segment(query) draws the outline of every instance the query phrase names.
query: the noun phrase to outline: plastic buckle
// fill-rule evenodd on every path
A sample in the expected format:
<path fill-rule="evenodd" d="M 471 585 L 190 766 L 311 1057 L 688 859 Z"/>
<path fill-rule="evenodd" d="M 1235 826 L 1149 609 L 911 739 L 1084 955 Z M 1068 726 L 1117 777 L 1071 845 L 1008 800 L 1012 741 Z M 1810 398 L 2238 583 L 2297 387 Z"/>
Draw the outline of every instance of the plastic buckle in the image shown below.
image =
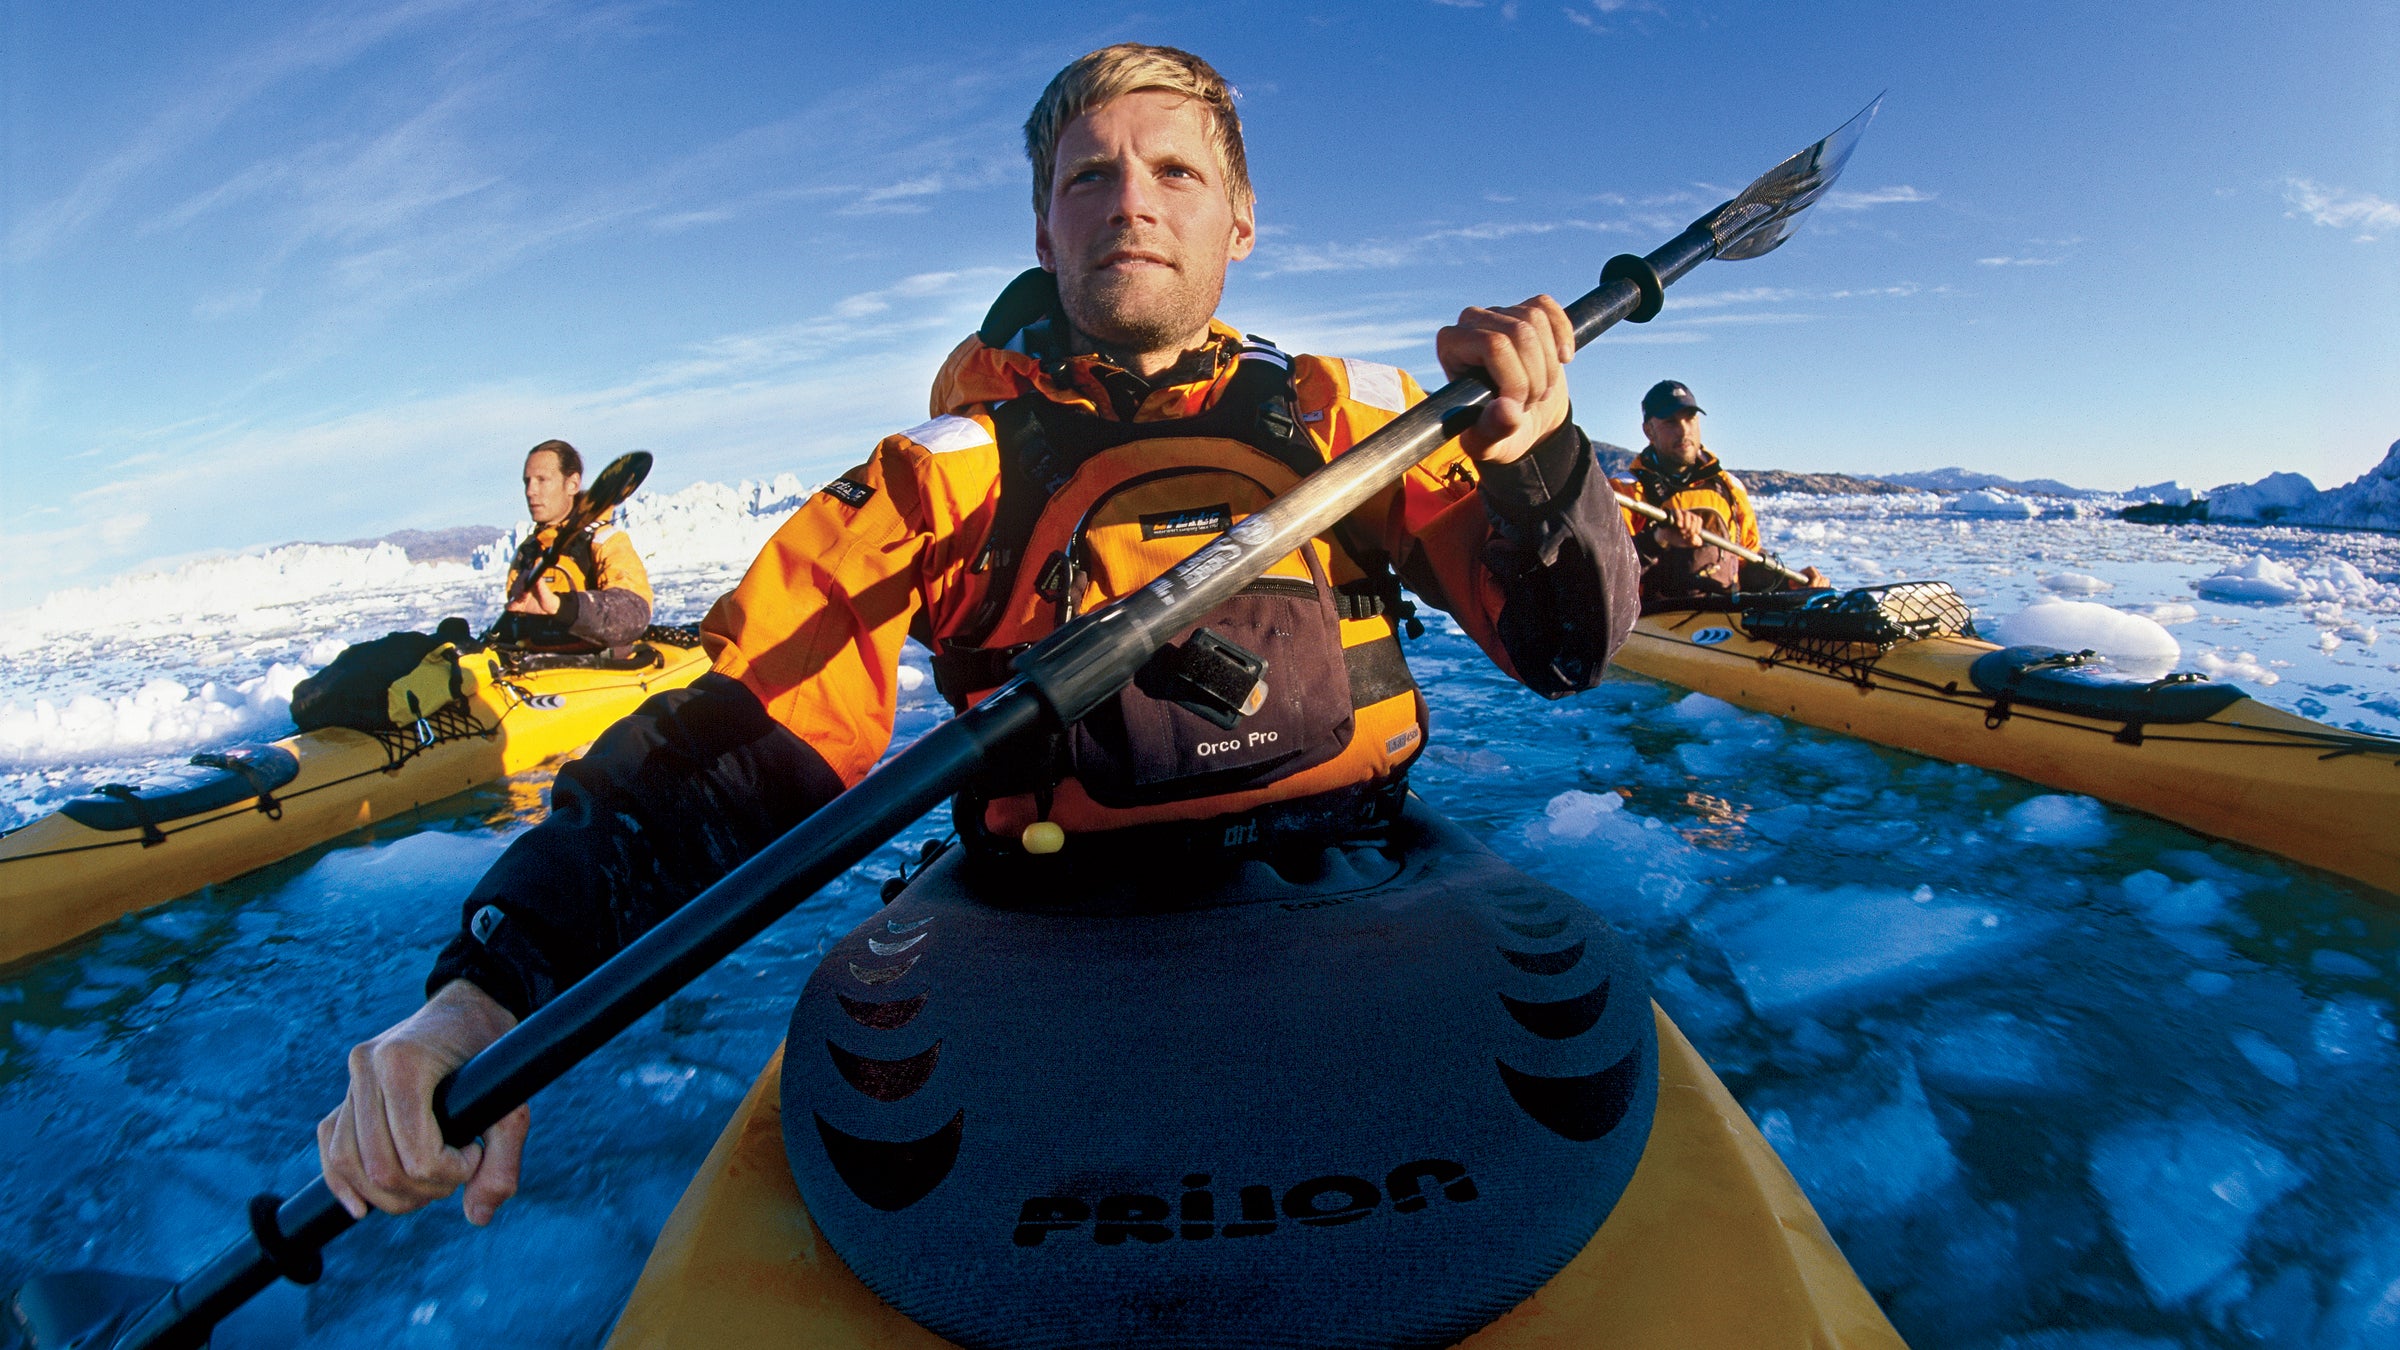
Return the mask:
<path fill-rule="evenodd" d="M 1195 631 L 1182 645 L 1163 648 L 1137 675 L 1136 686 L 1152 697 L 1175 702 L 1221 728 L 1231 731 L 1240 717 L 1256 712 L 1264 703 L 1267 660 L 1204 628 Z"/>

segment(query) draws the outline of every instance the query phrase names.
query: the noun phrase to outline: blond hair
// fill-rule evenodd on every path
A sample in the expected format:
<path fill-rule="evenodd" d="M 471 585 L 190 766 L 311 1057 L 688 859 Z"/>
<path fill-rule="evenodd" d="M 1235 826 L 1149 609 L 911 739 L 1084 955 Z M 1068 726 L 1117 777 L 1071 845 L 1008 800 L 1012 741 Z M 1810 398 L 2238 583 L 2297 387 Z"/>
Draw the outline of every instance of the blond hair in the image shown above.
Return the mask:
<path fill-rule="evenodd" d="M 1075 118 L 1122 95 L 1144 90 L 1162 90 L 1199 100 L 1211 113 L 1211 140 L 1226 173 L 1226 184 L 1237 210 L 1249 206 L 1253 197 L 1233 88 L 1203 58 L 1175 48 L 1123 42 L 1084 55 L 1063 68 L 1047 86 L 1025 123 L 1026 149 L 1033 169 L 1033 198 L 1037 215 L 1046 219 L 1049 194 L 1057 166 L 1057 144 L 1065 128 Z"/>

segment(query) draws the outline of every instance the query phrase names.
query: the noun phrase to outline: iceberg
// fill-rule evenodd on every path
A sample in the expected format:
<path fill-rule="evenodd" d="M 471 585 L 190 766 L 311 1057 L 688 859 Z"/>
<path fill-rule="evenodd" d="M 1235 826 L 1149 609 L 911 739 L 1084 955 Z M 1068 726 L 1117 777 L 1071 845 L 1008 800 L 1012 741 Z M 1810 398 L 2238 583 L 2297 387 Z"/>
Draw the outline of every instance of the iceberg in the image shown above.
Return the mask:
<path fill-rule="evenodd" d="M 1994 489 L 1982 488 L 1963 493 L 1949 503 L 1946 509 L 1955 514 L 2031 519 L 2042 514 L 2042 508 L 2031 500 Z"/>
<path fill-rule="evenodd" d="M 2210 523 L 2238 522 L 2271 523 L 2291 518 L 2298 521 L 2319 498 L 2320 493 L 2311 480 L 2297 473 L 2275 471 L 2255 483 L 2223 485 L 2207 493 Z"/>

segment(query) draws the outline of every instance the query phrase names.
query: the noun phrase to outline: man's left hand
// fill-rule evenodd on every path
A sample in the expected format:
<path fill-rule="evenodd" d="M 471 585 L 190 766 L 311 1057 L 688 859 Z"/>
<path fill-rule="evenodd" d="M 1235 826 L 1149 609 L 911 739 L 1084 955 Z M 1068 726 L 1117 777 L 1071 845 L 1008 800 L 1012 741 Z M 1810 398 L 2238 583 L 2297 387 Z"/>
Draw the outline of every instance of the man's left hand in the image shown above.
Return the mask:
<path fill-rule="evenodd" d="M 1559 428 L 1566 420 L 1570 399 L 1563 366 L 1575 356 L 1572 325 L 1558 301 L 1543 294 L 1520 304 L 1498 309 L 1472 308 L 1463 311 L 1457 324 L 1442 328 L 1436 335 L 1437 356 L 1447 377 L 1453 379 L 1479 368 L 1489 380 L 1497 396 L 1485 406 L 1477 423 L 1460 436 L 1461 447 L 1479 463 L 1512 463 Z"/>
<path fill-rule="evenodd" d="M 533 588 L 506 606 L 508 612 L 539 615 L 556 615 L 560 607 L 559 597 L 546 585 L 546 579 L 537 577 Z"/>

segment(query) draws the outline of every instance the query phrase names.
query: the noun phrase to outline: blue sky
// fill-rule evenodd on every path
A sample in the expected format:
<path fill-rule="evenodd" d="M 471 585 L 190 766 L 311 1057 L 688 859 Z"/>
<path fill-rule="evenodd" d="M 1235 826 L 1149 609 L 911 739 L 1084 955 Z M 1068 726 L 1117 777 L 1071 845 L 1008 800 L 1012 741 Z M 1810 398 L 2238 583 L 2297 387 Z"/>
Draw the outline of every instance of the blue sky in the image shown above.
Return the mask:
<path fill-rule="evenodd" d="M 2330 487 L 2371 467 L 2400 425 L 2400 3 L 2329 0 L 2299 21 L 2255 4 L 1803 4 L 1618 0 L 806 5 L 467 0 L 220 6 L 8 0 L 0 70 L 0 609 L 144 564 L 214 550 L 515 518 L 517 457 L 536 440 L 563 435 L 599 459 L 638 446 L 659 454 L 655 485 L 835 472 L 921 413 L 929 373 L 1032 251 L 1020 122 L 1048 75 L 1077 52 L 1126 37 L 1189 46 L 1241 88 L 1265 239 L 1229 285 L 1225 316 L 1286 346 L 1389 360 L 1431 375 L 1430 332 L 1463 305 L 1582 290 L 1611 253 L 1646 251 L 1756 174 L 1890 91 L 1837 197 L 1769 258 L 1705 267 L 1676 288 L 1658 322 L 1609 334 L 1574 367 L 1579 420 L 1603 440 L 1638 442 L 1636 398 L 1656 378 L 1686 379 L 1710 409 L 1710 441 L 1734 465 L 1883 472 L 1955 464 L 2105 487 L 2176 478 L 2202 486 L 2293 468 Z"/>

